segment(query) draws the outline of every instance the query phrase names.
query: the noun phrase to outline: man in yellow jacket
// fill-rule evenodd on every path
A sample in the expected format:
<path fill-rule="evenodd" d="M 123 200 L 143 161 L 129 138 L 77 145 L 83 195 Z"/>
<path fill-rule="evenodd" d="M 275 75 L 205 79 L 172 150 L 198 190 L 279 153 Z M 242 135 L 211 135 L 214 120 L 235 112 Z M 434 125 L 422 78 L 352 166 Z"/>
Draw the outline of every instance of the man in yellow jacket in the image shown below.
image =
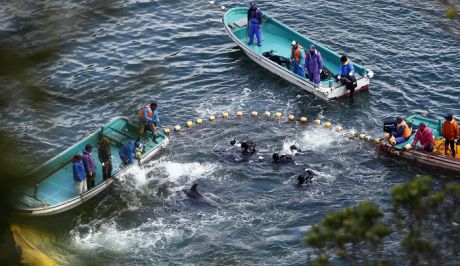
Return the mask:
<path fill-rule="evenodd" d="M 452 156 L 455 158 L 456 157 L 455 146 L 455 142 L 456 144 L 458 137 L 459 139 L 459 130 L 457 121 L 453 118 L 453 113 L 451 112 L 445 116 L 445 121 L 442 128 L 442 134 L 445 139 L 445 154 L 446 156 L 449 149 L 449 145 L 450 147 Z"/>

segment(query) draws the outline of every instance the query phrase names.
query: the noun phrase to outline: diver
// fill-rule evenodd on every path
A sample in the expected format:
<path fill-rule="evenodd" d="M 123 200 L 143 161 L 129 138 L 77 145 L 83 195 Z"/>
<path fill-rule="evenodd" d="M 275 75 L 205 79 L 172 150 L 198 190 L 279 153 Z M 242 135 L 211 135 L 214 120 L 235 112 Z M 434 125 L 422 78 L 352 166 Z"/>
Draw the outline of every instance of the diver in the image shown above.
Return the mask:
<path fill-rule="evenodd" d="M 317 175 L 316 174 L 313 170 L 306 168 L 303 175 L 298 175 L 297 180 L 297 185 L 299 186 L 303 186 L 305 183 L 305 185 L 313 183 L 312 182 L 312 178 Z"/>
<path fill-rule="evenodd" d="M 139 149 L 142 149 L 142 145 L 138 138 L 138 140 L 137 141 L 133 140 L 128 140 L 130 141 L 125 142 L 119 150 L 119 155 L 122 161 L 124 166 L 126 166 L 130 164 L 133 164 L 135 159 L 139 159 L 141 158 L 137 158 L 139 153 Z"/>
<path fill-rule="evenodd" d="M 230 145 L 235 146 L 241 148 L 242 153 L 245 154 L 252 154 L 256 153 L 256 143 L 251 140 L 249 140 L 242 142 L 237 142 L 235 137 L 230 143 Z"/>

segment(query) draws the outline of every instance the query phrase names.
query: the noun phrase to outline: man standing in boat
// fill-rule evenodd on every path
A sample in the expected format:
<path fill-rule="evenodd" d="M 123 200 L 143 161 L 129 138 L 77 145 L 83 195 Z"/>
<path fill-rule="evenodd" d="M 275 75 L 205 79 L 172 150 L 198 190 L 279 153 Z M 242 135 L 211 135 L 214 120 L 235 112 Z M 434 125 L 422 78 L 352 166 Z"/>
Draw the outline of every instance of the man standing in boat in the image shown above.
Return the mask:
<path fill-rule="evenodd" d="M 112 165 L 110 145 L 110 141 L 107 137 L 102 137 L 99 143 L 98 153 L 98 157 L 100 162 L 102 166 L 102 176 L 104 181 L 108 179 L 112 176 Z"/>
<path fill-rule="evenodd" d="M 156 140 L 156 136 L 155 131 L 156 127 L 160 124 L 160 121 L 157 108 L 158 108 L 158 104 L 157 101 L 152 101 L 150 104 L 140 109 L 139 112 L 140 123 L 139 127 L 138 136 L 136 137 L 140 138 L 143 136 L 145 128 L 149 129 L 152 133 L 152 139 L 154 143 L 158 143 Z"/>
<path fill-rule="evenodd" d="M 262 24 L 262 13 L 260 9 L 256 5 L 256 1 L 255 3 L 254 1 L 250 3 L 250 7 L 248 10 L 247 16 L 248 22 L 248 27 L 249 45 L 253 45 L 254 35 L 258 36 L 257 37 L 258 46 L 261 47 L 262 43 L 262 30 L 261 32 Z"/>
<path fill-rule="evenodd" d="M 96 167 L 95 161 L 94 160 L 91 154 L 92 150 L 92 145 L 88 143 L 88 144 L 85 145 L 85 149 L 83 152 L 82 160 L 84 166 L 87 179 L 87 188 L 90 189 L 94 187 L 95 187 Z"/>
<path fill-rule="evenodd" d="M 291 57 L 290 57 L 292 64 L 292 72 L 298 75 L 303 78 L 305 78 L 305 64 L 304 66 L 305 58 L 305 52 L 303 48 L 299 43 L 294 40 L 291 44 L 292 46 L 291 53 Z"/>
<path fill-rule="evenodd" d="M 306 58 L 305 64 L 309 77 L 310 81 L 316 83 L 314 84 L 319 84 L 320 82 L 320 75 L 322 71 L 323 65 L 323 60 L 321 55 L 319 51 L 318 52 L 313 44 L 311 45 L 310 46 L 309 53 L 307 53 Z"/>
<path fill-rule="evenodd" d="M 445 139 L 445 155 L 447 155 L 450 146 L 452 156 L 455 158 L 456 157 L 455 144 L 456 141 L 459 137 L 459 130 L 457 121 L 453 118 L 453 112 L 449 113 L 445 116 L 445 121 L 442 128 L 442 134 Z"/>

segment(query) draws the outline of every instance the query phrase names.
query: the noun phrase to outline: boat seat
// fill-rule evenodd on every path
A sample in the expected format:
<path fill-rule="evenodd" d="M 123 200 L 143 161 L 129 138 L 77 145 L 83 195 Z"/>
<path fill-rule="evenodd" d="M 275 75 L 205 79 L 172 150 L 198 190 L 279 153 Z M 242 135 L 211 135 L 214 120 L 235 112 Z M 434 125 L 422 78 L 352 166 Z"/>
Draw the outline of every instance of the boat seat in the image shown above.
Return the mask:
<path fill-rule="evenodd" d="M 247 20 L 246 18 L 242 18 L 242 19 L 235 21 L 229 24 L 229 27 L 233 29 L 236 28 L 241 28 L 247 26 Z"/>

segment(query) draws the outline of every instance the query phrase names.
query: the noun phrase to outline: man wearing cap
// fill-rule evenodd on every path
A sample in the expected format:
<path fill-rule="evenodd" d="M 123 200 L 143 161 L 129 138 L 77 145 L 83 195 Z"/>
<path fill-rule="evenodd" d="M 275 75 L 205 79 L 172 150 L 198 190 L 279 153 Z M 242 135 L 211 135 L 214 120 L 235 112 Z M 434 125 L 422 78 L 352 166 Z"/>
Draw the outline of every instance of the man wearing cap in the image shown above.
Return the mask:
<path fill-rule="evenodd" d="M 407 141 L 410 137 L 412 133 L 412 131 L 411 129 L 403 119 L 399 116 L 397 116 L 396 119 L 397 125 L 396 130 L 391 132 L 391 135 L 395 137 L 396 143 L 397 144 Z"/>
<path fill-rule="evenodd" d="M 291 44 L 292 47 L 291 52 L 291 57 L 290 57 L 292 64 L 292 72 L 298 75 L 303 78 L 305 78 L 305 68 L 304 64 L 305 60 L 305 52 L 303 48 L 299 43 L 294 40 Z"/>
<path fill-rule="evenodd" d="M 122 161 L 125 166 L 131 164 L 135 162 L 134 160 L 136 152 L 136 148 L 137 149 L 141 148 L 141 144 L 139 140 L 136 141 L 132 140 L 128 140 L 130 141 L 125 142 L 119 150 L 119 155 Z"/>
<path fill-rule="evenodd" d="M 449 145 L 450 147 L 451 153 L 454 158 L 456 157 L 455 145 L 456 145 L 457 140 L 459 137 L 459 130 L 457 121 L 453 118 L 453 113 L 451 112 L 445 116 L 445 121 L 442 128 L 442 134 L 445 139 L 445 154 L 446 156 L 449 149 Z"/>
<path fill-rule="evenodd" d="M 306 58 L 305 64 L 309 77 L 310 81 L 316 83 L 314 84 L 319 84 L 320 82 L 320 75 L 322 71 L 323 65 L 323 60 L 321 55 L 319 51 L 318 52 L 313 44 L 310 47 L 309 53 L 307 53 Z"/>
<path fill-rule="evenodd" d="M 151 104 L 144 107 L 139 110 L 139 114 L 140 122 L 137 137 L 140 138 L 143 136 L 145 128 L 149 129 L 152 133 L 152 139 L 154 143 L 157 143 L 156 138 L 155 130 L 156 128 L 160 123 L 160 121 L 157 108 L 158 108 L 158 104 L 157 101 L 153 101 L 150 103 Z"/>
<path fill-rule="evenodd" d="M 433 151 L 434 143 L 433 135 L 431 130 L 423 123 L 423 122 L 419 124 L 419 128 L 416 132 L 414 140 L 412 144 L 412 147 L 416 147 L 417 142 L 420 141 L 420 143 L 424 151 L 428 152 L 432 152 Z"/>
<path fill-rule="evenodd" d="M 82 159 L 86 175 L 87 188 L 90 189 L 94 187 L 95 187 L 96 167 L 95 161 L 94 160 L 91 154 L 92 150 L 92 145 L 88 143 L 88 144 L 85 145 L 85 150 L 81 153 L 83 153 Z"/>
<path fill-rule="evenodd" d="M 257 37 L 258 46 L 261 47 L 262 43 L 262 30 L 261 32 L 263 18 L 262 17 L 262 13 L 260 9 L 256 6 L 256 2 L 252 1 L 254 2 L 250 2 L 250 7 L 247 12 L 248 26 L 249 45 L 253 45 L 254 35 L 258 36 Z"/>
<path fill-rule="evenodd" d="M 355 70 L 354 69 L 353 63 L 344 55 L 342 55 L 340 59 L 341 63 L 338 72 L 337 78 L 339 83 L 346 85 L 346 89 L 351 91 L 350 92 L 350 96 L 352 97 L 355 89 L 357 86 L 357 81 L 355 76 L 354 75 Z"/>

